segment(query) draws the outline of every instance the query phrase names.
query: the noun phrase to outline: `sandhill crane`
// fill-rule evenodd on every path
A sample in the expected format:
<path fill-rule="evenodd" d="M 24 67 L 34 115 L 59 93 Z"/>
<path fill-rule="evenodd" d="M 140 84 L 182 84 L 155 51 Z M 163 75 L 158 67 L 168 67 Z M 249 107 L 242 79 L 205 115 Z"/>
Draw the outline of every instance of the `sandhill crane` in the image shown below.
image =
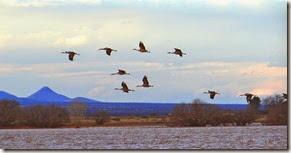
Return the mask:
<path fill-rule="evenodd" d="M 134 49 L 136 48 L 132 49 L 140 52 L 143 53 L 150 53 L 150 51 L 146 50 L 146 49 L 142 41 L 140 41 L 139 44 L 139 49 Z"/>
<path fill-rule="evenodd" d="M 117 52 L 118 51 L 111 48 L 107 47 L 104 48 L 100 48 L 99 50 L 105 50 L 107 55 L 110 56 L 112 51 L 113 51 Z"/>
<path fill-rule="evenodd" d="M 117 73 L 113 73 L 110 75 L 130 75 L 130 73 L 128 73 L 124 70 L 118 69 L 118 72 Z"/>
<path fill-rule="evenodd" d="M 208 92 L 202 92 L 205 94 L 210 94 L 210 98 L 213 99 L 214 99 L 214 98 L 216 94 L 220 94 L 221 93 L 216 93 L 218 92 L 208 90 Z"/>
<path fill-rule="evenodd" d="M 77 55 L 81 55 L 73 51 L 66 51 L 64 52 L 60 52 L 64 54 L 69 54 L 68 57 L 70 61 L 73 61 L 74 60 L 74 56 Z"/>
<path fill-rule="evenodd" d="M 115 88 L 115 90 L 122 90 L 124 92 L 128 93 L 130 91 L 135 91 L 130 89 L 129 89 L 125 82 L 122 82 L 121 84 L 122 88 Z"/>
<path fill-rule="evenodd" d="M 175 54 L 180 56 L 181 57 L 184 55 L 186 55 L 186 53 L 183 53 L 180 49 L 176 48 L 174 48 L 175 50 L 175 52 L 168 52 L 168 54 Z"/>
<path fill-rule="evenodd" d="M 282 93 L 282 97 L 286 99 L 288 99 L 288 94 Z"/>
<path fill-rule="evenodd" d="M 149 82 L 146 75 L 145 75 L 142 80 L 143 82 L 143 84 L 141 85 L 136 86 L 138 87 L 142 87 L 146 88 L 153 87 L 152 85 L 149 85 Z"/>
<path fill-rule="evenodd" d="M 246 99 L 248 103 L 250 103 L 252 99 L 253 95 L 254 97 L 255 95 L 250 93 L 247 93 L 239 95 L 242 96 L 246 96 Z"/>

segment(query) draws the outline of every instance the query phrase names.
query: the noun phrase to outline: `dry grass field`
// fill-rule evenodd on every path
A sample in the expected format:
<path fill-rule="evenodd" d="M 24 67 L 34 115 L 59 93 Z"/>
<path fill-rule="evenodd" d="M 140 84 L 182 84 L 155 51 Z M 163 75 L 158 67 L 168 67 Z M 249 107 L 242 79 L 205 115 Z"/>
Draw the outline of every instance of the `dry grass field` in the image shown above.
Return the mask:
<path fill-rule="evenodd" d="M 105 126 L 142 126 L 155 125 L 159 126 L 162 125 L 166 125 L 170 119 L 168 118 L 170 117 L 158 116 L 111 116 L 109 122 L 106 123 L 101 125 L 96 124 L 94 118 L 90 117 L 80 117 L 82 118 L 74 117 L 70 117 L 70 123 L 64 126 L 66 127 L 86 127 Z"/>

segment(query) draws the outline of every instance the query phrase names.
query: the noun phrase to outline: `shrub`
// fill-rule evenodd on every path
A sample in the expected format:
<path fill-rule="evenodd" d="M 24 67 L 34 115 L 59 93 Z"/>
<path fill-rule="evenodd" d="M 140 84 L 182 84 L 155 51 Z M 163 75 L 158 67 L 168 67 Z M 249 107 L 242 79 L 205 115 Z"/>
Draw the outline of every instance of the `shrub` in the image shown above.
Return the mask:
<path fill-rule="evenodd" d="M 200 99 L 196 99 L 191 103 L 193 104 L 180 104 L 175 107 L 171 116 L 170 117 L 170 126 L 201 126 L 212 125 L 216 125 L 220 124 L 220 118 L 221 110 L 220 108 L 216 106 L 211 104 L 207 104 L 206 102 L 200 100 Z"/>
<path fill-rule="evenodd" d="M 251 123 L 255 120 L 256 113 L 254 109 L 249 109 L 245 110 L 239 110 L 235 112 L 233 117 L 234 117 L 233 119 L 237 126 L 244 126 Z"/>
<path fill-rule="evenodd" d="M 43 105 L 36 105 L 26 109 L 25 114 L 25 116 L 26 124 L 33 127 L 46 128 L 53 128 L 62 126 L 65 123 L 69 122 L 69 117 L 67 112 L 65 109 L 55 105 L 51 105 L 47 106 Z"/>
<path fill-rule="evenodd" d="M 226 110 L 222 112 L 220 121 L 222 125 L 233 124 L 234 122 L 234 120 L 235 112 L 231 110 Z"/>
<path fill-rule="evenodd" d="M 282 103 L 280 103 L 274 106 L 269 109 L 269 113 L 267 114 L 266 123 L 266 124 L 271 125 L 287 125 L 288 123 L 288 103 L 286 102 Z"/>
<path fill-rule="evenodd" d="M 73 102 L 69 104 L 68 109 L 69 115 L 75 117 L 81 117 L 85 116 L 86 113 L 88 109 L 88 105 L 86 103 L 80 102 Z"/>
<path fill-rule="evenodd" d="M 100 125 L 101 124 L 107 123 L 110 119 L 110 117 L 106 111 L 97 111 L 99 112 L 95 112 L 92 116 L 94 119 L 96 123 L 96 124 Z"/>
<path fill-rule="evenodd" d="M 269 96 L 263 99 L 263 104 L 267 105 L 266 106 L 267 111 L 272 107 L 277 106 L 275 105 L 280 104 L 286 102 L 286 98 L 285 100 L 281 95 L 275 94 L 270 96 Z"/>
<path fill-rule="evenodd" d="M 14 100 L 1 100 L 0 103 L 0 126 L 11 126 L 15 125 L 16 120 L 20 118 L 21 113 L 21 109 L 18 102 Z"/>

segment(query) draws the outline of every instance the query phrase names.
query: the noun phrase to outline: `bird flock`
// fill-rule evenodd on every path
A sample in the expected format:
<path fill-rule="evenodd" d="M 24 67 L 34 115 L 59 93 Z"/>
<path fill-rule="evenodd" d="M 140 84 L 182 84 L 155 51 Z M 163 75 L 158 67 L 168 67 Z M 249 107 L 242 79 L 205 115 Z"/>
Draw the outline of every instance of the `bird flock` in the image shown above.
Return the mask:
<path fill-rule="evenodd" d="M 116 88 L 113 90 L 120 90 L 124 92 L 125 93 L 129 93 L 130 91 L 134 92 L 136 90 L 130 89 L 129 89 L 127 85 L 123 80 L 121 83 L 121 87 L 123 88 Z M 139 49 L 134 48 L 133 50 L 137 51 L 141 53 L 152 53 L 148 50 L 147 50 L 143 42 L 141 40 L 139 43 Z M 143 84 L 141 85 L 135 86 L 137 87 L 141 87 L 146 88 L 155 87 L 152 85 L 150 85 L 148 79 L 146 75 L 145 74 L 142 80 Z M 81 55 L 73 51 L 66 51 L 60 53 L 67 54 L 68 54 L 68 59 L 73 62 L 75 55 Z M 183 57 L 183 55 L 187 55 L 181 49 L 175 48 L 173 49 L 176 51 L 172 52 L 168 52 L 168 54 L 172 54 L 177 55 L 181 57 Z M 107 47 L 103 48 L 100 48 L 99 51 L 106 51 L 106 54 L 110 57 L 112 52 L 117 52 L 117 50 Z M 257 95 L 250 93 L 244 93 L 246 94 L 241 94 L 238 96 L 246 96 L 246 100 L 249 104 L 251 101 L 253 96 L 254 97 Z M 215 91 L 208 90 L 207 92 L 202 92 L 205 94 L 210 94 L 210 99 L 214 99 L 215 95 L 217 95 L 221 94 Z M 128 73 L 124 70 L 118 69 L 118 72 L 110 74 L 113 75 L 130 75 L 130 73 Z M 288 95 L 286 93 L 282 93 L 282 97 L 286 99 L 288 99 Z"/>

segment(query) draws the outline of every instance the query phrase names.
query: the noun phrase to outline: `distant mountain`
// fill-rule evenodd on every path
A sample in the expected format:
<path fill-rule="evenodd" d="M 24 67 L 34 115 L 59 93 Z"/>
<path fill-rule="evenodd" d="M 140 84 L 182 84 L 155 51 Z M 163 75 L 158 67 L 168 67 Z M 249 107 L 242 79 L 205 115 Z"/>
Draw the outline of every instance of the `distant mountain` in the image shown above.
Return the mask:
<path fill-rule="evenodd" d="M 18 98 L 18 97 L 3 91 L 0 91 L 0 99 L 4 99 L 17 100 Z"/>
<path fill-rule="evenodd" d="M 42 88 L 30 96 L 26 98 L 31 99 L 36 101 L 51 102 L 60 102 L 69 101 L 72 99 L 70 98 L 65 96 L 57 93 L 53 91 L 53 90 L 48 87 L 44 87 Z"/>
<path fill-rule="evenodd" d="M 71 98 L 70 102 L 81 102 L 88 103 L 92 103 L 101 102 L 99 101 L 98 101 L 86 98 L 82 97 L 77 97 L 72 99 Z"/>

